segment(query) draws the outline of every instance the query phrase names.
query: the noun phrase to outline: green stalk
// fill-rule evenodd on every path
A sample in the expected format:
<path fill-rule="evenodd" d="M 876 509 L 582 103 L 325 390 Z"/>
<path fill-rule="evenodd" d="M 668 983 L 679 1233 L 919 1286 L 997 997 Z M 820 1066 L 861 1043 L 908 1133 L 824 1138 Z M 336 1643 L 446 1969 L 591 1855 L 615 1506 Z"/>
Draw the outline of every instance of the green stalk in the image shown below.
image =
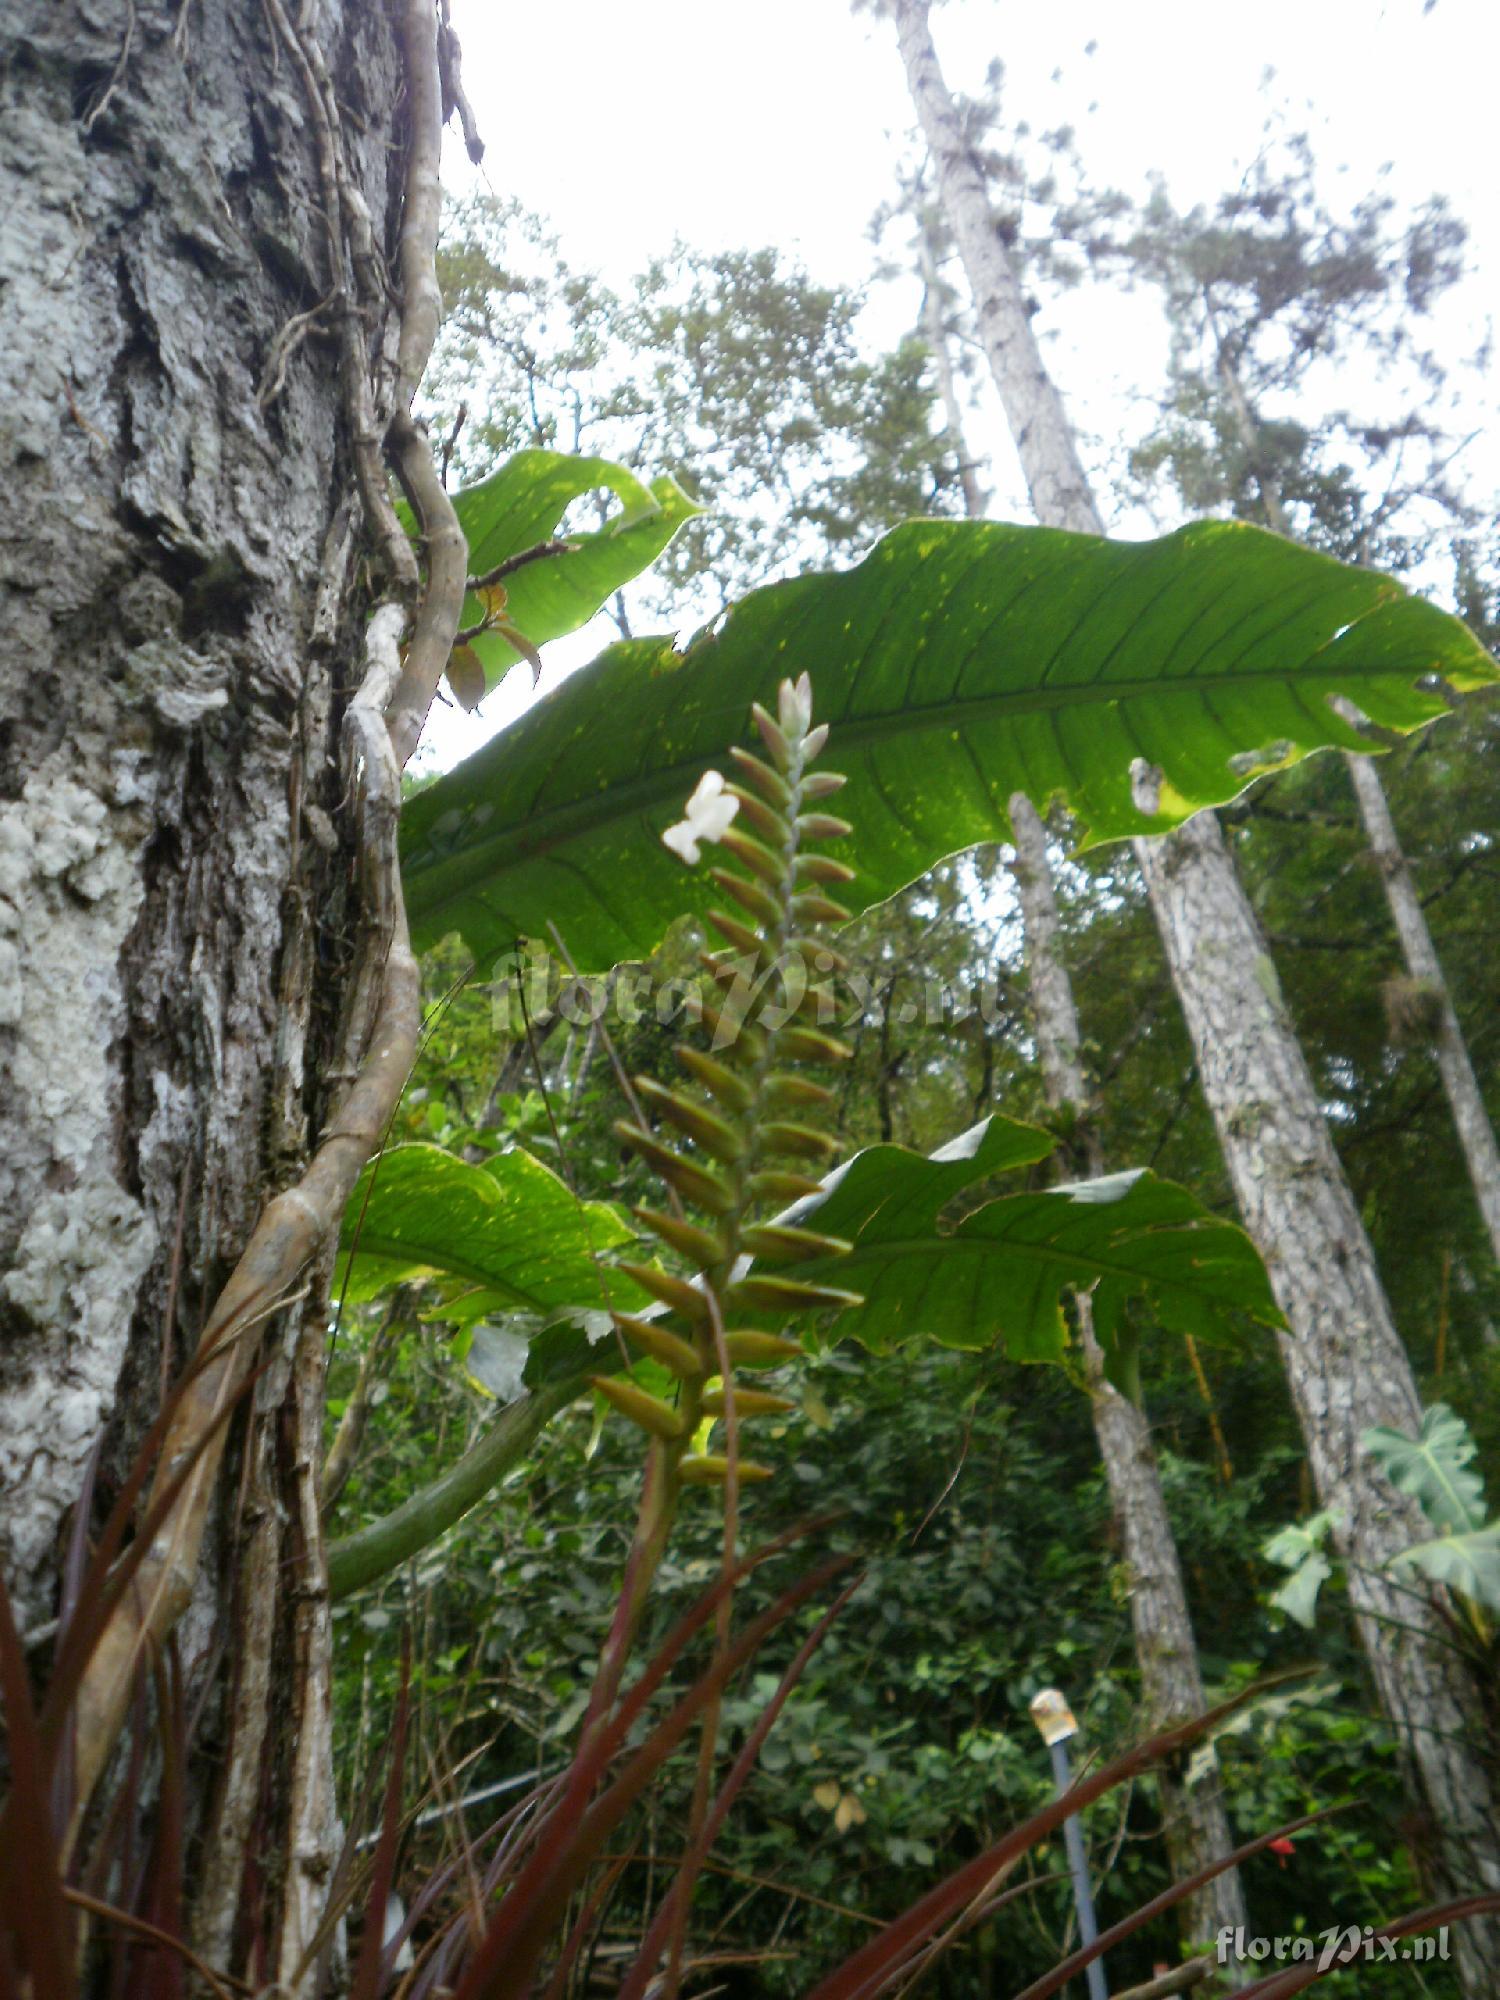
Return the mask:
<path fill-rule="evenodd" d="M 547 1423 L 582 1392 L 586 1385 L 582 1377 L 559 1384 L 550 1384 L 509 1404 L 475 1445 L 447 1471 L 382 1519 L 332 1543 L 327 1550 L 330 1597 L 336 1602 L 382 1577 L 423 1551 L 474 1506 L 525 1456 Z"/>

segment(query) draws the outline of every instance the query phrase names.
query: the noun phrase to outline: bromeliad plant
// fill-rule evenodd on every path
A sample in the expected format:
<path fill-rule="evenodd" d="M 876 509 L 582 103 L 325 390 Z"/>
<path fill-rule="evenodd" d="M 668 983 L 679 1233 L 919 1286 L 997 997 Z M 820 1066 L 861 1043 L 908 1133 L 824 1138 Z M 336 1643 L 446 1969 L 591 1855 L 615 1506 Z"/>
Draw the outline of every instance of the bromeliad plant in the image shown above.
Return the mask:
<path fill-rule="evenodd" d="M 765 1466 L 738 1456 L 739 1421 L 792 1409 L 785 1396 L 736 1384 L 736 1369 L 770 1367 L 802 1352 L 780 1329 L 794 1316 L 861 1305 L 855 1292 L 759 1268 L 840 1258 L 853 1247 L 843 1238 L 760 1218 L 821 1187 L 808 1170 L 826 1168 L 838 1145 L 811 1121 L 833 1096 L 807 1069 L 846 1061 L 851 1051 L 824 1027 L 837 1005 L 829 980 L 844 964 L 819 933 L 850 914 L 826 892 L 853 877 L 847 865 L 819 850 L 852 830 L 821 806 L 845 784 L 838 774 L 811 769 L 827 742 L 827 725 L 813 726 L 811 681 L 807 674 L 780 684 L 776 717 L 756 703 L 751 710 L 767 756 L 732 747 L 738 780 L 708 772 L 664 841 L 692 865 L 706 842 L 720 845 L 733 864 L 708 870 L 734 911 L 715 906 L 706 915 L 725 947 L 700 956 L 709 986 L 691 1010 L 711 1035 L 711 1050 L 683 1044 L 676 1053 L 697 1091 L 636 1077 L 639 1119 L 617 1123 L 616 1134 L 664 1182 L 667 1207 L 637 1207 L 637 1220 L 691 1268 L 691 1279 L 639 1261 L 621 1267 L 661 1308 L 656 1317 L 616 1311 L 613 1322 L 633 1349 L 666 1375 L 674 1393 L 659 1395 L 627 1376 L 594 1375 L 594 1389 L 649 1436 L 649 1454 L 634 1554 L 632 1625 L 638 1615 L 685 1485 L 718 1486 L 733 1489 L 771 1476 Z M 703 1447 L 720 1420 L 728 1433 L 723 1454 Z M 649 1115 L 681 1137 L 670 1144 L 644 1122 Z"/>

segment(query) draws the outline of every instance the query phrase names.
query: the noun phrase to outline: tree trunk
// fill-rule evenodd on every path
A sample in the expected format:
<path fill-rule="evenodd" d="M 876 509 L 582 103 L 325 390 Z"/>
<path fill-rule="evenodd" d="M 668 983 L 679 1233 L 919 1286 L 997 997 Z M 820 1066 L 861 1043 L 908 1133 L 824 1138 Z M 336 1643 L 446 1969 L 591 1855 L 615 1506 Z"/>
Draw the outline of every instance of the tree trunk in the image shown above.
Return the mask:
<path fill-rule="evenodd" d="M 1124 1546 L 1135 1648 L 1149 1730 L 1166 1730 L 1208 1708 L 1173 1529 L 1166 1506 L 1147 1417 L 1107 1381 L 1087 1295 L 1074 1296 L 1096 1433 Z M 1076 1116 L 1084 1169 L 1091 1179 L 1104 1171 L 1080 1050 L 1080 1028 L 1072 987 L 1059 950 L 1059 921 L 1043 824 L 1029 798 L 1019 793 L 1010 800 L 1033 1011 L 1047 1097 L 1054 1107 L 1071 1106 Z M 1173 1876 L 1180 1880 L 1225 1857 L 1234 1847 L 1216 1768 L 1191 1786 L 1165 1771 L 1161 1780 L 1165 1838 Z M 1239 1871 L 1230 1869 L 1179 1906 L 1183 1942 L 1192 1947 L 1248 1925 Z"/>
<path fill-rule="evenodd" d="M 1087 1294 L 1074 1299 L 1096 1435 L 1124 1548 L 1134 1642 L 1147 1728 L 1154 1733 L 1184 1722 L 1208 1708 L 1181 1568 L 1146 1415 L 1107 1380 Z M 1060 925 L 1045 829 L 1029 797 L 1019 792 L 1008 802 L 1015 845 L 1014 872 L 1022 909 L 1031 1004 L 1048 1104 L 1073 1113 L 1077 1170 L 1093 1179 L 1105 1170 L 1082 1054 L 1081 1031 L 1072 984 L 1060 950 Z M 1234 1846 L 1216 1767 L 1190 1787 L 1168 1771 L 1160 1778 L 1168 1864 L 1179 1881 L 1226 1857 Z M 1229 1869 L 1180 1906 L 1179 1922 L 1185 1945 L 1194 1945 L 1249 1926 L 1239 1871 Z M 926 228 L 920 236 L 930 343 L 945 396 L 950 434 L 962 465 L 969 461 L 942 319 L 936 305 L 937 272 Z M 977 489 L 965 483 L 966 511 L 973 517 L 984 512 Z"/>
<path fill-rule="evenodd" d="M 916 215 L 921 278 L 923 283 L 922 335 L 931 355 L 945 417 L 946 430 L 956 462 L 966 516 L 981 519 L 985 512 L 985 497 L 978 478 L 977 465 L 969 453 L 946 325 L 944 319 L 941 281 L 929 227 L 921 212 Z"/>
<path fill-rule="evenodd" d="M 106 1503 L 273 1193 L 294 1183 L 349 1086 L 332 1073 L 361 1040 L 342 1018 L 366 907 L 349 880 L 357 855 L 339 728 L 366 649 L 354 464 L 368 447 L 351 415 L 351 355 L 402 409 L 399 311 L 357 312 L 333 211 L 364 216 L 371 256 L 395 264 L 417 91 L 390 10 L 327 0 L 293 26 L 282 7 L 16 0 L 4 25 L 4 455 L 9 500 L 3 566 L 10 641 L 0 660 L 6 758 L 0 809 L 0 1117 L 0 1556 L 24 1629 L 52 1616 L 62 1524 L 101 1434 Z M 327 1254 L 316 1239 L 299 1277 L 262 1300 L 254 1406 L 240 1414 L 178 1639 L 194 1700 L 209 1687 L 205 1727 L 188 1765 L 198 1943 L 215 1964 L 290 1986 L 335 1854 L 328 1733 L 329 1635 L 318 1513 Z"/>
<path fill-rule="evenodd" d="M 1436 1018 L 1433 1046 L 1460 1145 L 1493 1254 L 1500 1263 L 1500 1151 L 1418 895 L 1402 850 L 1374 759 L 1348 752 L 1343 754 L 1362 821 L 1377 865 L 1408 972 L 1432 997 Z M 1204 301 L 1218 368 L 1241 441 L 1252 466 L 1267 523 L 1278 533 L 1292 539 L 1292 528 L 1277 481 L 1266 468 L 1260 449 L 1260 423 L 1207 292 Z M 1351 721 L 1360 719 L 1352 704 L 1337 704 Z"/>
<path fill-rule="evenodd" d="M 1409 973 L 1431 997 L 1436 1018 L 1433 1039 L 1434 1052 L 1460 1144 L 1495 1260 L 1500 1264 L 1500 1151 L 1417 891 L 1399 841 L 1376 765 L 1371 758 L 1348 754 L 1345 760 Z"/>
<path fill-rule="evenodd" d="M 1379 1698 L 1397 1733 L 1410 1792 L 1420 1820 L 1417 1848 L 1439 1895 L 1500 1888 L 1500 1804 L 1493 1789 L 1494 1747 L 1481 1686 L 1450 1643 L 1437 1602 L 1391 1588 L 1382 1566 L 1419 1531 L 1411 1506 L 1368 1468 L 1360 1438 L 1373 1423 L 1414 1429 L 1420 1406 L 1410 1365 L 1390 1318 L 1371 1251 L 1333 1148 L 1305 1062 L 1279 998 L 1273 968 L 1215 818 L 1205 812 L 1170 836 L 1134 843 L 1244 1219 L 1263 1256 L 1291 1332 L 1280 1343 L 1320 1499 L 1341 1514 L 1339 1545 L 1351 1563 L 1351 1592 Z M 1040 521 L 1095 534 L 1103 529 L 1059 394 L 1045 369 L 1018 281 L 996 235 L 982 178 L 964 142 L 931 40 L 927 0 L 893 0 L 910 88 L 938 171 L 940 193 L 974 293 L 978 324 Z M 1475 2000 L 1492 1991 L 1492 1967 L 1500 1961 L 1500 1922 L 1490 1918 L 1458 1929 L 1457 1948 L 1464 1991 Z"/>

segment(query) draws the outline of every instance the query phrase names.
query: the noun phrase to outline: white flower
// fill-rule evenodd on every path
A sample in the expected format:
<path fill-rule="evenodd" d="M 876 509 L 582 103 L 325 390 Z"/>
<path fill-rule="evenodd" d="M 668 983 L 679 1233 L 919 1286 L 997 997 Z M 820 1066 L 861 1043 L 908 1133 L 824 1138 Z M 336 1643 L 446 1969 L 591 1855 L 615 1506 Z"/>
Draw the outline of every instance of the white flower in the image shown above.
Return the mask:
<path fill-rule="evenodd" d="M 739 800 L 725 792 L 725 780 L 717 770 L 706 771 L 686 805 L 686 819 L 667 828 L 662 836 L 663 842 L 685 862 L 694 866 L 700 859 L 700 842 L 716 843 L 720 841 L 738 812 Z"/>

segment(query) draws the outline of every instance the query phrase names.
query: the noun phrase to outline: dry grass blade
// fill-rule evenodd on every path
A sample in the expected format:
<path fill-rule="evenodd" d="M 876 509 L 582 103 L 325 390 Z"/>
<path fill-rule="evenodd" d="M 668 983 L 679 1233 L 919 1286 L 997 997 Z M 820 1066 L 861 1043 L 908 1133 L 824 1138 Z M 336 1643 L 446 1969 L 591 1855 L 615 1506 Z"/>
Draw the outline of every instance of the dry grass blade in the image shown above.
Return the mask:
<path fill-rule="evenodd" d="M 651 1733 L 592 1808 L 579 1813 L 647 1698 L 643 1686 L 658 1687 L 668 1667 L 690 1635 L 712 1614 L 723 1586 L 718 1584 L 683 1621 L 594 1742 L 580 1751 L 574 1779 L 555 1811 L 549 1833 L 505 1897 L 498 1916 L 455 1996 L 455 2000 L 519 2000 L 527 1991 L 548 1941 L 559 1932 L 569 1901 L 608 1838 L 692 1726 L 736 1672 L 752 1658 L 770 1632 L 821 1590 L 848 1564 L 838 1556 L 797 1582 L 746 1628 L 726 1654 L 716 1654 L 714 1662 Z"/>
<path fill-rule="evenodd" d="M 1264 1682 L 1170 1731 L 1161 1732 L 1116 1758 L 954 1872 L 817 1985 L 807 2000 L 865 2000 L 882 1991 L 939 1926 L 965 1908 L 1002 1867 L 1057 1829 L 1067 1819 L 1126 1780 L 1190 1744 L 1264 1690 Z"/>
<path fill-rule="evenodd" d="M 391 1760 L 384 1800 L 381 1832 L 376 1852 L 369 1895 L 367 1899 L 360 1953 L 350 1989 L 350 2000 L 377 2000 L 382 1988 L 386 1914 L 393 1884 L 400 1827 L 410 1692 L 411 1657 L 409 1636 L 403 1648 L 400 1685 L 391 1750 Z"/>
<path fill-rule="evenodd" d="M 14 1990 L 21 1975 L 32 2000 L 66 2000 L 73 1993 L 71 1923 L 63 1896 L 50 1805 L 51 1782 L 41 1731 L 32 1700 L 24 1656 L 7 1591 L 0 1577 L 0 1686 L 6 1718 L 11 1790 L 0 1835 L 9 1851 L 9 1864 L 0 1871 L 0 1908 L 19 1951 L 20 1965 L 13 1965 L 0 1939 L 0 1976 Z"/>
<path fill-rule="evenodd" d="M 1089 1964 L 1149 1922 L 1201 1888 L 1207 1882 L 1267 1848 L 1273 1841 L 1284 1839 L 1329 1817 L 1338 1807 L 1311 1814 L 1265 1833 L 1212 1864 L 1184 1878 L 1099 1935 L 1092 1945 L 1079 1949 L 1015 1996 L 1013 2000 L 1046 2000 Z"/>
<path fill-rule="evenodd" d="M 657 1964 L 675 1926 L 681 1923 L 695 1882 L 735 1800 L 754 1769 L 760 1750 L 791 1694 L 832 1625 L 858 1587 L 859 1578 L 845 1586 L 800 1647 L 748 1735 L 688 1852 L 683 1855 L 670 1887 L 647 1932 L 634 1963 L 619 1990 L 615 2000 L 644 2000 Z"/>

